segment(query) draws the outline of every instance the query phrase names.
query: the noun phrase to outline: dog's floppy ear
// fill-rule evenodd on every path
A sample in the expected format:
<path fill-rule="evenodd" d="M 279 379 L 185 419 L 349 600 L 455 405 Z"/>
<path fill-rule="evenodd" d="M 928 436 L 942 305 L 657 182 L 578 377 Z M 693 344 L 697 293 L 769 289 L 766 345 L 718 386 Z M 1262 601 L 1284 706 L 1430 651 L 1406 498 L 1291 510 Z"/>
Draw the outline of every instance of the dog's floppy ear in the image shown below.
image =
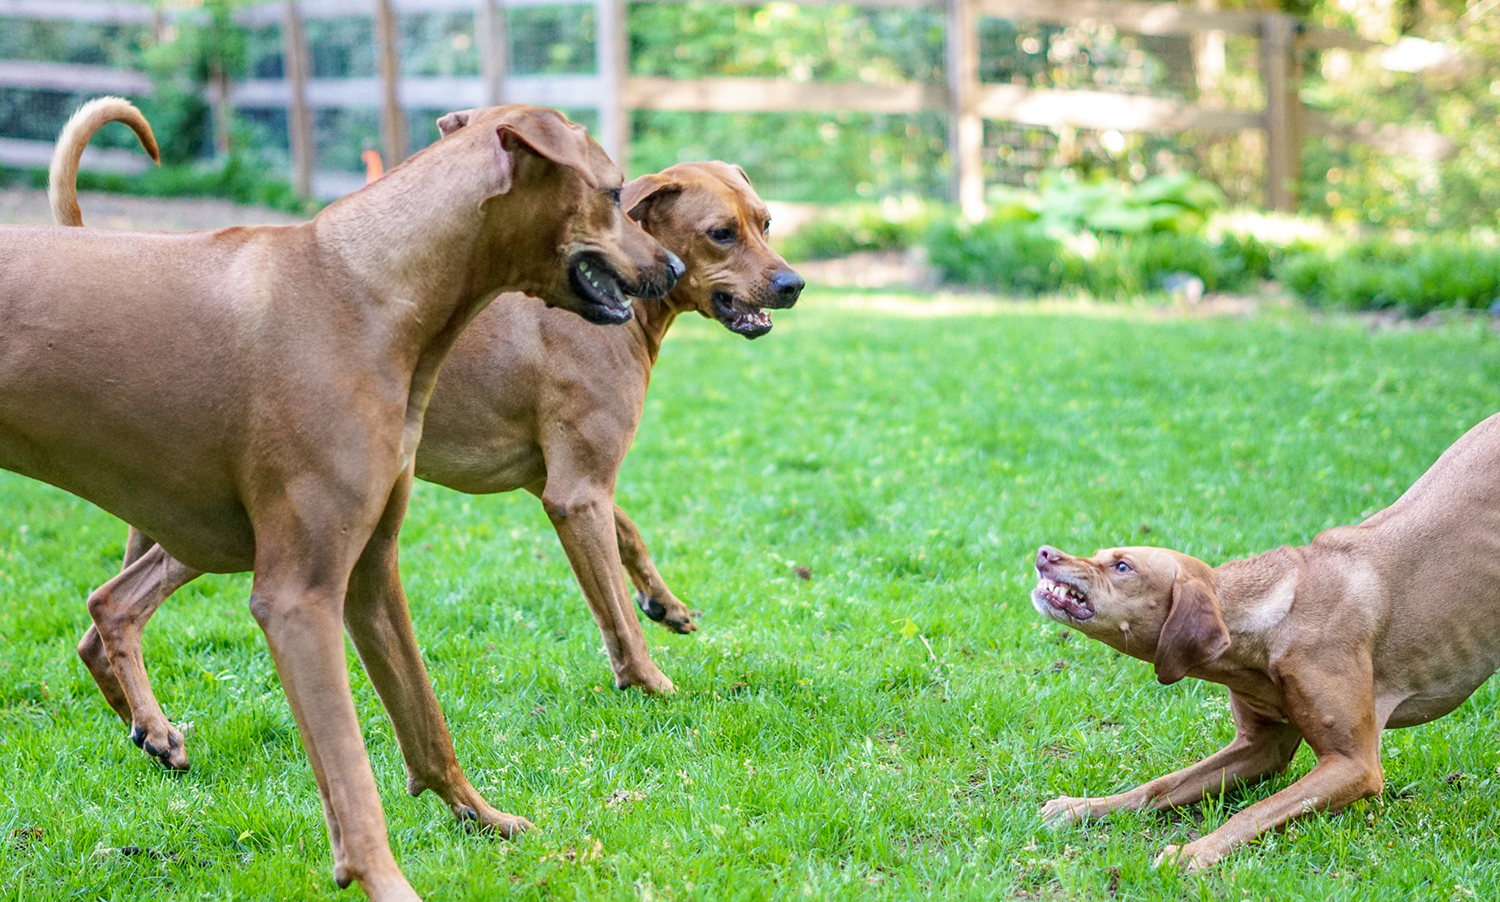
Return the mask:
<path fill-rule="evenodd" d="M 1163 625 L 1157 644 L 1154 663 L 1157 680 L 1165 686 L 1184 679 L 1189 670 L 1214 661 L 1226 651 L 1230 644 L 1230 637 L 1216 598 L 1211 588 L 1201 580 L 1179 574 L 1173 585 L 1171 608 Z"/>
<path fill-rule="evenodd" d="M 450 112 L 438 119 L 436 123 L 441 135 L 445 137 L 467 124 L 474 111 L 473 109 Z"/>
<path fill-rule="evenodd" d="M 639 222 L 644 221 L 650 202 L 678 194 L 682 191 L 682 185 L 666 175 L 655 173 L 641 176 L 626 184 L 622 192 L 621 207 L 631 219 Z"/>
<path fill-rule="evenodd" d="M 503 152 L 507 155 L 522 146 L 551 161 L 575 171 L 591 189 L 601 188 L 598 174 L 589 163 L 589 152 L 591 141 L 583 127 L 571 122 L 556 111 L 538 108 L 527 108 L 498 126 L 497 131 Z"/>

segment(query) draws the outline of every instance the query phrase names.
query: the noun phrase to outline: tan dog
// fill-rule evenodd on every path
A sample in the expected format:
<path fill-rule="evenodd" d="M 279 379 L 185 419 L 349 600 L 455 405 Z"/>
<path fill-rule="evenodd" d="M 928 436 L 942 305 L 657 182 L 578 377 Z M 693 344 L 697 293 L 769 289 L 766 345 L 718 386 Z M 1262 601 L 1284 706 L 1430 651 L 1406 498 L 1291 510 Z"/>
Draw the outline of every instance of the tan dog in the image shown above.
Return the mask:
<path fill-rule="evenodd" d="M 630 315 L 624 291 L 665 293 L 679 264 L 624 217 L 617 204 L 621 174 L 586 134 L 555 111 L 515 106 L 448 114 L 439 124 L 447 136 L 371 186 L 326 208 L 306 225 L 169 234 L 45 228 L 0 228 L 0 466 L 54 484 L 94 502 L 158 541 L 94 596 L 98 611 L 175 565 L 216 572 L 255 571 L 250 608 L 264 632 L 320 788 L 339 885 L 358 881 L 372 900 L 416 899 L 389 850 L 382 810 L 349 689 L 341 625 L 347 628 L 396 730 L 413 794 L 431 788 L 459 817 L 510 835 L 528 824 L 487 804 L 464 778 L 417 648 L 398 574 L 397 548 L 424 412 L 439 365 L 464 325 L 501 290 L 525 290 L 602 322 L 619 322 Z M 105 111 L 125 105 L 111 98 L 80 111 L 73 128 Z M 138 660 L 111 660 L 121 680 L 142 679 Z"/>
<path fill-rule="evenodd" d="M 769 213 L 739 166 L 710 162 L 681 164 L 631 182 L 624 190 L 624 207 L 656 239 L 685 262 L 684 276 L 665 299 L 638 302 L 633 322 L 620 329 L 595 327 L 532 299 L 509 298 L 480 314 L 454 345 L 429 403 L 416 469 L 417 477 L 477 495 L 526 488 L 543 500 L 602 634 L 619 689 L 637 685 L 645 692 L 670 692 L 673 684 L 653 663 L 619 575 L 623 561 L 643 612 L 680 633 L 696 630 L 687 607 L 665 586 L 634 523 L 613 500 L 615 479 L 640 421 L 650 373 L 666 331 L 678 314 L 695 310 L 752 339 L 772 328 L 767 308 L 790 307 L 804 283 L 765 242 Z M 143 748 L 172 768 L 188 766 L 181 735 L 166 719 L 144 680 L 129 692 L 117 677 L 110 659 L 140 660 L 139 636 L 146 620 L 172 591 L 199 575 L 195 571 L 168 561 L 155 579 L 91 605 L 94 621 L 78 650 L 105 696 Z M 77 159 L 92 133 L 78 132 L 70 145 L 59 147 L 55 183 L 75 184 Z M 127 564 L 151 546 L 133 529 L 126 556 Z M 64 224 L 79 223 L 77 208 L 57 202 L 55 216 Z M 106 655 L 106 643 L 123 651 Z"/>
<path fill-rule="evenodd" d="M 1286 547 L 1214 568 L 1188 555 L 1156 548 L 1119 548 L 1076 559 L 1044 545 L 1035 558 L 1039 582 L 1031 597 L 1038 611 L 1130 655 L 1154 662 L 1159 681 L 1168 685 L 1188 675 L 1228 685 L 1237 735 L 1227 747 L 1198 763 L 1123 793 L 1100 798 L 1057 798 L 1041 809 L 1048 820 L 1072 822 L 1118 810 L 1182 806 L 1282 772 L 1304 739 L 1318 756 L 1316 766 L 1295 784 L 1238 812 L 1215 832 L 1162 854 L 1190 870 L 1210 865 L 1239 845 L 1308 812 L 1339 809 L 1381 791 L 1380 731 L 1429 722 L 1455 709 L 1500 667 L 1500 414 L 1479 423 L 1458 441 L 1394 504 L 1360 524 L 1325 530 L 1307 547 Z"/>

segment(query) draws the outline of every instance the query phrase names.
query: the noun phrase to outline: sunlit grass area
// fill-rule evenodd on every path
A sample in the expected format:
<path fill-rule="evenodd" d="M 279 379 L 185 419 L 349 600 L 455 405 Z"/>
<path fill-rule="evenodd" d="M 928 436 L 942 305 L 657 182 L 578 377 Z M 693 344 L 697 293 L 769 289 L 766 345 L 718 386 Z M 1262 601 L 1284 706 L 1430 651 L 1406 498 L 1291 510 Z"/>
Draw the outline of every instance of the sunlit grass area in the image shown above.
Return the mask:
<path fill-rule="evenodd" d="M 497 807 L 532 818 L 539 829 L 512 843 L 463 832 L 434 797 L 409 798 L 391 728 L 361 673 L 354 684 L 398 859 L 424 899 L 730 900 L 787 899 L 1440 899 L 1500 896 L 1497 690 L 1488 686 L 1447 719 L 1385 736 L 1386 793 L 1340 815 L 1314 818 L 1234 854 L 1208 874 L 1188 879 L 1150 867 L 1161 846 L 1188 840 L 1308 771 L 1312 755 L 1304 748 L 1285 777 L 1198 810 L 1117 816 L 1088 828 L 1046 829 L 1036 811 L 1051 796 L 1110 793 L 1181 766 L 1221 745 L 1233 732 L 1223 689 L 1190 680 L 1160 688 L 1148 667 L 1039 619 L 1027 598 L 1038 543 L 1078 552 L 1125 542 L 1170 545 L 1214 562 L 1309 538 L 1390 504 L 1459 434 L 1500 407 L 1500 342 L 1481 319 L 1400 330 L 1282 310 L 1202 320 L 1113 305 L 1102 316 L 1071 305 L 1021 307 L 980 298 L 857 297 L 814 291 L 753 344 L 701 319 L 682 320 L 666 343 L 617 497 L 641 528 L 669 585 L 704 616 L 690 638 L 645 625 L 653 656 L 680 689 L 666 700 L 613 691 L 600 639 L 541 507 L 529 496 L 470 497 L 420 484 L 404 531 L 403 570 L 425 656 L 469 776 Z M 168 716 L 186 725 L 193 770 L 177 777 L 154 765 L 130 743 L 73 652 L 88 620 L 83 598 L 116 568 L 126 533 L 111 517 L 48 486 L 0 473 L 0 899 L 358 899 L 335 888 L 315 784 L 239 577 L 206 577 L 169 602 L 146 633 L 146 658 Z"/>

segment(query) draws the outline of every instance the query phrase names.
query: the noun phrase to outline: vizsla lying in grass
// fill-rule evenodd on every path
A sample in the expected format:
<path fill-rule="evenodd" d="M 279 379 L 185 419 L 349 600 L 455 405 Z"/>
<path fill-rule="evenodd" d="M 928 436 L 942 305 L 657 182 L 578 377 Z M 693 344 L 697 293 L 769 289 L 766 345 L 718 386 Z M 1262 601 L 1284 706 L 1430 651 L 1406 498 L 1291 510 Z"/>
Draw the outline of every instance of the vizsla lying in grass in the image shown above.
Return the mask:
<path fill-rule="evenodd" d="M 1500 414 L 1465 433 L 1396 503 L 1359 524 L 1326 530 L 1305 547 L 1286 547 L 1214 567 L 1184 554 L 1157 548 L 1114 548 L 1080 559 L 1043 545 L 1035 560 L 1039 583 L 1031 596 L 1038 611 L 1131 656 L 1151 662 L 1164 685 L 1191 676 L 1227 685 L 1237 733 L 1228 746 L 1198 763 L 1113 796 L 1053 799 L 1042 808 L 1043 818 L 1064 823 L 1099 817 L 1118 809 L 1165 808 L 1190 804 L 1282 772 L 1303 740 L 1317 753 L 1316 767 L 1292 785 L 1240 811 L 1212 833 L 1161 855 L 1190 870 L 1209 866 L 1238 845 L 1310 812 L 1338 809 L 1381 792 L 1380 731 L 1426 723 L 1454 710 L 1500 667 Z"/>

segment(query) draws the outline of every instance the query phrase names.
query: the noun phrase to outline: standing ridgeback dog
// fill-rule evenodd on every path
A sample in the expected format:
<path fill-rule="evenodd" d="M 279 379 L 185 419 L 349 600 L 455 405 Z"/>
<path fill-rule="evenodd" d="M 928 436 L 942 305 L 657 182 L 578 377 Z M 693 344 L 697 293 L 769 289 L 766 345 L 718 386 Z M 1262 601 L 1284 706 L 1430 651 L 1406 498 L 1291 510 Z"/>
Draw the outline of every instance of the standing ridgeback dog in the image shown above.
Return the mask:
<path fill-rule="evenodd" d="M 681 164 L 627 184 L 622 207 L 665 247 L 684 260 L 684 275 L 665 299 L 645 299 L 636 305 L 634 321 L 620 329 L 595 327 L 527 298 L 490 306 L 460 336 L 446 362 L 429 405 L 416 467 L 417 477 L 476 495 L 526 488 L 543 500 L 605 641 L 618 688 L 637 686 L 647 692 L 670 692 L 673 684 L 653 663 L 619 575 L 623 561 L 644 613 L 680 633 L 695 630 L 688 608 L 667 589 L 632 521 L 612 499 L 616 477 L 639 423 L 651 371 L 667 329 L 679 314 L 694 310 L 751 339 L 767 333 L 773 325 L 765 308 L 791 307 L 804 283 L 765 242 L 769 213 L 739 166 L 711 162 Z M 146 694 L 135 698 L 117 678 L 104 646 L 128 647 L 127 659 L 140 660 L 139 638 L 145 622 L 170 593 L 199 574 L 172 563 L 152 582 L 93 606 L 94 621 L 78 650 L 110 704 L 124 721 L 170 737 L 169 746 L 147 749 L 171 767 L 188 765 L 180 734 L 167 722 L 144 679 L 138 684 Z M 80 131 L 58 147 L 54 179 L 54 213 L 60 224 L 82 224 L 72 193 L 77 158 L 92 133 Z M 132 529 L 126 565 L 151 543 Z"/>
<path fill-rule="evenodd" d="M 416 899 L 389 849 L 384 818 L 350 692 L 341 626 L 346 627 L 395 728 L 414 794 L 430 788 L 461 818 L 510 836 L 529 825 L 488 805 L 465 779 L 417 647 L 398 573 L 397 544 L 426 406 L 440 364 L 465 324 L 500 291 L 525 290 L 600 323 L 621 323 L 631 315 L 627 293 L 665 294 L 681 265 L 619 210 L 620 172 L 583 130 L 552 110 L 513 106 L 448 114 L 439 123 L 445 137 L 376 183 L 326 208 L 307 224 L 178 234 L 16 227 L 0 229 L 0 467 L 59 486 L 141 528 L 155 543 L 95 594 L 95 610 L 179 565 L 210 572 L 254 571 L 250 609 L 264 632 L 320 789 L 339 886 L 356 880 L 375 901 Z M 120 680 L 145 679 L 138 659 L 111 661 Z M 81 110 L 72 127 L 123 103 L 111 98 Z M 161 749 L 169 737 L 147 733 L 144 739 Z"/>
<path fill-rule="evenodd" d="M 1460 437 L 1395 503 L 1359 524 L 1325 530 L 1306 547 L 1285 547 L 1215 567 L 1185 554 L 1154 547 L 1114 548 L 1080 559 L 1043 545 L 1034 562 L 1039 581 L 1031 597 L 1039 612 L 1131 656 L 1153 662 L 1158 680 L 1166 685 L 1191 676 L 1227 685 L 1236 733 L 1229 745 L 1200 762 L 1118 794 L 1091 798 L 1059 797 L 1041 809 L 1046 820 L 1070 824 L 1121 809 L 1165 808 L 1191 804 L 1283 772 L 1304 740 L 1317 755 L 1316 765 L 1295 783 L 1237 812 L 1218 829 L 1179 848 L 1168 845 L 1160 860 L 1174 860 L 1188 871 L 1212 865 L 1238 845 L 1314 811 L 1337 810 L 1382 791 L 1381 730 L 1423 724 L 1453 711 L 1500 668 L 1500 418 L 1498 413 Z"/>

